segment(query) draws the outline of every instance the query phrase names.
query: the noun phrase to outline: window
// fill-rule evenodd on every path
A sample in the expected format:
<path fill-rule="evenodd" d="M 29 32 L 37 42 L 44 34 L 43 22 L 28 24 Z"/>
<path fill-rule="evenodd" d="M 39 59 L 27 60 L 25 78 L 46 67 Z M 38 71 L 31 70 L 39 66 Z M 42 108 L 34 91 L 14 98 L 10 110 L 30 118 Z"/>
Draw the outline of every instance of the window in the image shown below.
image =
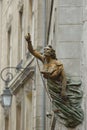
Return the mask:
<path fill-rule="evenodd" d="M 5 130 L 9 130 L 9 117 L 5 117 Z"/>
<path fill-rule="evenodd" d="M 26 130 L 31 130 L 32 128 L 32 94 L 30 92 L 28 96 L 27 94 L 26 101 Z"/>
<path fill-rule="evenodd" d="M 55 7 L 54 13 L 54 17 L 53 30 L 53 45 L 55 50 L 56 50 L 55 46 L 56 48 L 56 41 L 57 43 L 56 39 L 58 36 L 56 30 L 57 32 L 56 28 L 58 23 L 57 22 L 57 18 L 56 20 L 57 14 L 57 9 Z"/>
<path fill-rule="evenodd" d="M 17 105 L 16 110 L 16 130 L 21 130 L 21 105 Z"/>
<path fill-rule="evenodd" d="M 29 15 L 28 19 L 29 25 L 29 31 L 31 34 L 32 28 L 32 0 L 29 0 L 29 14 L 27 15 Z"/>
<path fill-rule="evenodd" d="M 8 40 L 7 47 L 7 65 L 10 66 L 11 66 L 12 60 L 12 39 L 11 26 L 8 31 L 8 38 L 7 42 Z"/>
<path fill-rule="evenodd" d="M 24 21 L 23 10 L 23 6 L 19 12 L 19 24 L 18 33 L 19 37 L 18 42 L 18 62 L 22 60 L 20 59 L 23 59 L 23 51 L 24 37 Z"/>
<path fill-rule="evenodd" d="M 27 7 L 26 5 L 27 9 L 26 20 L 27 20 L 26 24 L 27 30 L 26 31 L 31 34 L 32 34 L 33 37 L 34 35 L 34 17 L 33 17 L 33 21 L 32 20 L 32 15 L 33 15 L 32 12 L 32 8 L 33 0 L 27 0 Z M 27 60 L 30 56 L 30 54 L 26 46 L 25 47 L 25 52 L 26 58 Z M 32 42 L 33 44 L 33 39 L 35 38 L 32 38 Z M 33 23 L 32 25 L 32 21 Z M 32 33 L 33 31 L 33 35 Z"/>
<path fill-rule="evenodd" d="M 56 39 L 55 28 L 55 24 L 54 22 L 53 33 L 53 45 L 55 50 L 56 48 L 55 49 L 56 46 Z"/>

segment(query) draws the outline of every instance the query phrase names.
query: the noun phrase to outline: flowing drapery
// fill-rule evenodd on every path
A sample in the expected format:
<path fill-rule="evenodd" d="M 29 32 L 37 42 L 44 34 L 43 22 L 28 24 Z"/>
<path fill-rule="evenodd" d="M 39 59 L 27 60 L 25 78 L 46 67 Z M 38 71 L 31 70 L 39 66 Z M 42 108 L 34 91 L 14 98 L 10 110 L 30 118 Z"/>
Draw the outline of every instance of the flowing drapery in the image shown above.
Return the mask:
<path fill-rule="evenodd" d="M 54 111 L 56 115 L 57 116 L 59 117 L 61 121 L 66 127 L 70 127 L 73 128 L 80 124 L 81 123 L 82 123 L 84 116 L 83 111 L 81 107 L 81 103 L 83 95 L 83 91 L 81 89 L 81 81 L 78 81 L 76 82 L 72 80 L 68 77 L 67 78 L 66 93 L 67 100 L 66 98 L 65 102 L 61 95 L 61 90 L 62 86 L 61 83 L 55 80 L 49 79 L 47 80 L 48 90 L 49 93 L 52 99 L 53 109 L 54 109 L 54 108 L 58 110 L 56 113 L 55 110 Z"/>

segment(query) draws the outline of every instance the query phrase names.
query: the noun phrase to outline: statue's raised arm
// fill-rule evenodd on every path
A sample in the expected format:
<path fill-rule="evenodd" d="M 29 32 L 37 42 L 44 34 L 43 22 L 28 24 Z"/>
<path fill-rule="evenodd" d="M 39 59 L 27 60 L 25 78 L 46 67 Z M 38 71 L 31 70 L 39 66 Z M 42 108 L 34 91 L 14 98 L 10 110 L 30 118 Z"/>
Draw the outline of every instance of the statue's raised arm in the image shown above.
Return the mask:
<path fill-rule="evenodd" d="M 43 69 L 41 70 L 40 71 L 42 75 L 47 81 L 47 89 L 50 96 L 52 100 L 53 111 L 56 115 L 56 117 L 60 118 L 62 124 L 63 124 L 67 127 L 71 128 L 75 128 L 78 125 L 82 123 L 84 118 L 84 114 L 80 104 L 83 96 L 83 91 L 81 89 L 81 81 L 76 81 L 72 80 L 72 76 L 70 76 L 67 74 L 65 72 L 63 64 L 56 58 L 56 53 L 52 46 L 51 45 L 47 45 L 44 49 L 43 55 L 41 55 L 38 51 L 34 50 L 32 45 L 31 40 L 30 34 L 27 34 L 25 37 L 25 38 L 28 43 L 28 49 L 33 56 L 34 56 L 43 62 Z"/>
<path fill-rule="evenodd" d="M 31 41 L 31 37 L 29 33 L 25 36 L 25 38 L 28 44 L 28 49 L 31 54 L 43 62 L 44 62 L 44 56 L 40 54 L 41 53 L 33 49 L 32 42 Z"/>

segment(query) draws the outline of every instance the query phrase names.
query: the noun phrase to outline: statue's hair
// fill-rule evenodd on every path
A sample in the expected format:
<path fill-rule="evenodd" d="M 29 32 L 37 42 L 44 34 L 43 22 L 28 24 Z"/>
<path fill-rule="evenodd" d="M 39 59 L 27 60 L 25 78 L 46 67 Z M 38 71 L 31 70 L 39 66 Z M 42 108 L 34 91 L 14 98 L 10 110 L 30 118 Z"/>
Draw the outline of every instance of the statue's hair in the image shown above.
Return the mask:
<path fill-rule="evenodd" d="M 55 50 L 53 49 L 51 45 L 49 45 L 47 46 L 51 49 L 50 54 L 50 55 L 53 59 L 57 59 L 56 56 Z"/>

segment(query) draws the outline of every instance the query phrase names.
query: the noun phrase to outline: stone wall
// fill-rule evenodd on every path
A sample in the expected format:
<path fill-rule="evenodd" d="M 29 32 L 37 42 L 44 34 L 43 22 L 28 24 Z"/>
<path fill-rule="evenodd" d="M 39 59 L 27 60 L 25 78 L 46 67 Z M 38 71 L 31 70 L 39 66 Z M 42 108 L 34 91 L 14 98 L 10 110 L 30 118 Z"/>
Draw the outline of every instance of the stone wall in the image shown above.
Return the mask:
<path fill-rule="evenodd" d="M 86 75 L 86 70 L 84 76 L 84 72 L 85 68 L 81 66 L 85 66 L 86 54 L 84 50 L 83 49 L 83 45 L 85 49 L 86 49 L 86 36 L 85 34 L 83 39 L 83 35 L 84 29 L 86 34 L 86 22 L 83 27 L 83 1 L 81 0 L 66 0 L 68 1 L 60 0 L 55 0 L 54 3 L 52 17 L 50 33 L 49 40 L 49 44 L 53 45 L 54 49 L 56 49 L 57 57 L 60 61 L 61 60 L 64 66 L 66 73 L 70 74 L 73 79 L 76 80 L 80 79 L 83 81 L 82 88 L 84 91 L 84 84 L 86 83 L 86 79 L 81 77 L 84 77 Z M 59 123 L 57 121 L 55 130 L 59 129 L 62 130 L 69 130 L 63 126 Z M 84 123 L 83 121 L 83 125 L 79 126 L 75 129 L 72 130 L 77 130 L 77 129 L 81 130 L 85 130 L 87 128 L 84 128 Z M 84 110 L 84 96 L 83 99 L 82 106 Z M 85 57 L 83 56 L 82 58 L 82 52 L 84 53 Z M 85 37 L 85 43 L 83 44 L 83 41 Z M 84 59 L 84 63 L 82 63 L 82 59 Z M 85 79 L 85 81 L 82 80 Z M 83 75 L 82 73 L 83 71 Z M 82 65 L 83 64 L 85 65 Z M 85 103 L 86 105 L 86 102 Z"/>
<path fill-rule="evenodd" d="M 46 29 L 46 35 L 48 31 L 49 24 L 50 22 L 50 29 L 48 43 L 46 44 L 51 44 L 54 48 L 56 51 L 57 56 L 59 60 L 61 60 L 64 65 L 65 71 L 71 75 L 73 79 L 77 80 L 81 78 L 83 82 L 84 95 L 84 100 L 82 104 L 86 115 L 86 82 L 87 84 L 86 77 L 86 61 L 87 55 L 86 50 L 87 46 L 86 43 L 87 39 L 86 37 L 87 29 L 86 31 L 87 25 L 87 21 L 86 17 L 87 11 L 86 7 L 87 3 L 86 0 L 54 0 L 51 20 L 49 23 L 49 21 L 51 5 L 52 0 L 47 0 L 46 18 L 47 22 Z M 12 59 L 11 66 L 16 66 L 20 61 L 18 60 L 19 46 L 19 12 L 22 6 L 23 6 L 24 24 L 23 36 L 29 31 L 32 35 L 32 43 L 34 46 L 34 48 L 39 48 L 39 50 L 43 48 L 43 47 L 46 43 L 45 34 L 44 5 L 42 1 L 40 0 L 33 0 L 32 4 L 32 8 L 32 12 L 29 12 L 30 8 L 29 4 L 30 6 L 29 0 L 0 0 L 0 47 L 1 45 L 0 52 L 0 58 L 1 56 L 0 65 L 1 69 L 5 68 L 7 65 L 7 33 L 9 29 L 10 26 L 12 30 L 12 42 L 11 46 L 12 52 L 12 56 L 11 54 Z M 26 130 L 27 128 L 26 124 L 28 124 L 28 130 L 29 128 L 29 124 L 25 122 L 30 119 L 25 117 L 27 117 L 26 111 L 30 109 L 31 112 L 31 106 L 29 109 L 29 104 L 32 104 L 32 127 L 33 130 L 45 130 L 45 124 L 47 130 L 50 129 L 51 119 L 46 118 L 46 113 L 51 111 L 51 104 L 50 104 L 48 96 L 44 92 L 44 88 L 40 73 L 39 74 L 38 66 L 36 69 L 36 76 L 34 77 L 34 81 L 32 84 L 29 80 L 26 84 L 23 85 L 24 89 L 20 87 L 19 95 L 20 95 L 20 91 L 22 91 L 23 101 L 21 105 L 22 105 L 22 113 L 23 111 L 22 120 L 22 125 L 21 130 Z M 9 130 L 16 130 L 16 101 L 17 95 L 13 97 L 12 106 L 10 110 L 10 125 Z M 25 39 L 23 38 L 23 43 L 24 41 L 23 48 L 23 65 L 27 66 L 29 62 L 32 57 L 28 59 L 26 59 L 26 53 L 27 51 Z M 2 108 L 0 108 L 2 111 L 1 110 L 2 115 L 0 118 L 0 128 L 4 130 L 4 122 L 5 124 L 4 116 L 4 112 Z M 27 87 L 30 83 L 33 88 L 32 95 L 31 92 L 29 96 L 25 91 Z M 73 130 L 86 130 L 86 117 L 83 124 L 84 125 L 79 126 L 75 129 Z M 59 123 L 57 123 L 56 126 L 55 130 L 67 130 L 67 128 L 66 128 Z M 2 90 L 4 85 L 3 84 L 1 80 L 2 87 L 1 90 Z M 35 60 L 34 64 L 36 67 L 37 63 Z M 31 13 L 32 15 L 32 20 L 28 20 L 31 18 Z M 40 63 L 39 63 L 41 68 L 42 64 Z M 32 102 L 29 100 L 27 99 L 32 99 Z M 2 9 L 2 14 L 1 11 L 1 7 Z M 1 4 L 2 1 L 2 6 Z M 14 119 L 15 116 L 15 121 Z"/>

